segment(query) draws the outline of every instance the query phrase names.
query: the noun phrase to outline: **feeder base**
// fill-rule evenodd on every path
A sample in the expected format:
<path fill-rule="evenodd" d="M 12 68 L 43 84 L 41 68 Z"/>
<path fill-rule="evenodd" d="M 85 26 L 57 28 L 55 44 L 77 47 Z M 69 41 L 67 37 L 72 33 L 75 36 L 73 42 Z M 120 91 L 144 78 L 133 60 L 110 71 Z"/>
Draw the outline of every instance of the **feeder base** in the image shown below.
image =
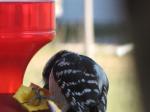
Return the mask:
<path fill-rule="evenodd" d="M 0 108 L 1 112 L 29 112 L 23 108 L 22 107 L 12 96 L 14 95 L 11 94 L 0 94 Z M 50 112 L 48 111 L 37 111 L 40 112 Z"/>

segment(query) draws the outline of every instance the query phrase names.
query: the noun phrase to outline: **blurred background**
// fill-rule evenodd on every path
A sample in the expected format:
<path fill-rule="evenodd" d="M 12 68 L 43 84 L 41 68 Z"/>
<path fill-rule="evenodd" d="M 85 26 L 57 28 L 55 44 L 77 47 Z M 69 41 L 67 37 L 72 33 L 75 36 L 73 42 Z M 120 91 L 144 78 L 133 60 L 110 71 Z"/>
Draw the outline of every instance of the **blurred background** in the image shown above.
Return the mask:
<path fill-rule="evenodd" d="M 110 1 L 104 0 L 56 0 L 56 37 L 53 41 L 42 48 L 32 59 L 26 71 L 24 79 L 24 84 L 28 85 L 32 82 L 42 86 L 43 84 L 41 75 L 45 64 L 50 57 L 60 50 L 64 49 L 69 50 L 90 56 L 98 63 L 103 67 L 107 74 L 110 83 L 110 87 L 108 97 L 108 107 L 107 112 L 149 112 L 148 108 L 144 107 L 144 104 L 150 105 L 144 100 L 148 95 L 148 93 L 146 97 L 146 89 L 141 89 L 143 84 L 149 84 L 147 83 L 142 83 L 149 77 L 141 78 L 139 67 L 142 71 L 142 65 L 138 66 L 140 58 L 142 60 L 146 52 L 143 52 L 144 47 L 144 43 L 140 46 L 140 42 L 142 43 L 141 35 L 146 31 L 142 30 L 144 32 L 139 36 L 137 32 L 139 32 L 144 21 L 139 19 L 143 13 L 140 9 L 144 11 L 144 7 L 147 6 L 146 4 L 141 6 L 140 2 L 133 1 L 117 0 Z M 139 59 L 137 54 L 141 54 L 141 50 L 143 54 Z M 135 35 L 133 29 L 137 29 Z M 145 21 L 148 21 L 148 17 L 147 19 Z M 145 73 L 146 75 L 146 68 Z"/>

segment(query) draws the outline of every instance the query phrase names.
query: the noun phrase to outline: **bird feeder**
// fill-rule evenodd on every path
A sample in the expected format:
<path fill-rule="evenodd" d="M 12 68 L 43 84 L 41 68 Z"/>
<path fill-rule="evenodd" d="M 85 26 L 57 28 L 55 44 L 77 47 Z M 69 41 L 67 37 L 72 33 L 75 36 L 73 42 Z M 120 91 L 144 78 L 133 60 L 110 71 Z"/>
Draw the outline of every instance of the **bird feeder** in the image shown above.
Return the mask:
<path fill-rule="evenodd" d="M 29 62 L 33 56 L 41 47 L 50 42 L 54 38 L 55 32 L 55 27 L 54 6 L 54 0 L 0 0 L 0 107 L 8 105 L 7 101 L 7 99 L 9 103 L 11 101 L 8 95 L 15 93 L 18 88 L 19 88 L 23 81 L 24 74 L 27 66 Z M 3 109 L 3 107 L 1 111 L 6 112 L 13 112 L 13 110 L 7 110 L 8 108 Z M 7 107 L 13 106 L 13 104 L 12 104 Z M 5 99 L 6 95 L 8 97 Z M 6 104 L 4 103 L 2 102 L 6 102 Z M 22 112 L 24 111 L 20 111 L 18 112 Z"/>

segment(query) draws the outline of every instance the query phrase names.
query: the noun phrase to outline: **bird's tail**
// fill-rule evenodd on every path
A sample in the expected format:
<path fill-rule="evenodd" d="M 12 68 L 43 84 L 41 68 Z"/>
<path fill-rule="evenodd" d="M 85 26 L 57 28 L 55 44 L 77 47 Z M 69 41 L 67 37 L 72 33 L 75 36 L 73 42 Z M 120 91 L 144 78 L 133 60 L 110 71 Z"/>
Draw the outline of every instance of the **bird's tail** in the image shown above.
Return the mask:
<path fill-rule="evenodd" d="M 102 90 L 101 96 L 100 99 L 99 111 L 97 112 L 106 112 L 107 106 L 107 96 L 108 88 L 107 88 L 104 86 Z"/>
<path fill-rule="evenodd" d="M 100 111 L 99 110 L 98 106 L 92 106 L 94 107 L 90 107 L 89 112 L 102 112 Z"/>
<path fill-rule="evenodd" d="M 89 108 L 89 112 L 106 112 L 107 104 L 107 95 L 108 89 L 105 87 L 104 86 L 101 94 L 101 95 L 99 99 L 99 105 L 92 106 Z"/>

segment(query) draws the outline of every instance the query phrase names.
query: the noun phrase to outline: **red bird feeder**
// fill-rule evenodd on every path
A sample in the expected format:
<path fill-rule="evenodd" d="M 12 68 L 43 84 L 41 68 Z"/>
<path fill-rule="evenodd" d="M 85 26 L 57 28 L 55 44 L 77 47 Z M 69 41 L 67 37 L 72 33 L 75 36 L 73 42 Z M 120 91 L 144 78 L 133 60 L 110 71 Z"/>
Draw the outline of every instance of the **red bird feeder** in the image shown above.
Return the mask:
<path fill-rule="evenodd" d="M 19 88 L 23 81 L 24 73 L 29 62 L 33 55 L 43 46 L 49 42 L 54 38 L 55 32 L 55 26 L 54 5 L 54 0 L 0 0 L 0 95 L 0 108 L 2 104 L 1 101 L 3 96 L 3 102 L 4 100 L 4 96 L 6 96 L 6 94 L 10 94 L 15 93 L 18 88 Z M 9 112 L 2 109 L 1 111 L 5 112 Z"/>

